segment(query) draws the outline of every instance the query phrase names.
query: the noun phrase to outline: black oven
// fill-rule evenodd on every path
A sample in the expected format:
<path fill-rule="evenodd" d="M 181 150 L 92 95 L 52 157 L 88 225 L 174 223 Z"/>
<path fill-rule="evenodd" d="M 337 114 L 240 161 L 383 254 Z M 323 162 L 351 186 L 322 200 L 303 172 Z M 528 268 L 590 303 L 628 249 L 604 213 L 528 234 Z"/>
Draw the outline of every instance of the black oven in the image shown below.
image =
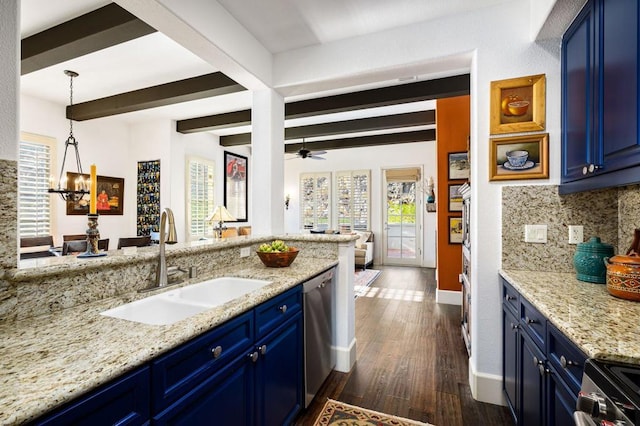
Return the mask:
<path fill-rule="evenodd" d="M 634 364 L 629 364 L 600 360 L 588 359 L 585 364 L 581 390 L 578 399 L 576 410 L 574 414 L 575 424 L 589 426 L 640 426 L 640 365 Z"/>

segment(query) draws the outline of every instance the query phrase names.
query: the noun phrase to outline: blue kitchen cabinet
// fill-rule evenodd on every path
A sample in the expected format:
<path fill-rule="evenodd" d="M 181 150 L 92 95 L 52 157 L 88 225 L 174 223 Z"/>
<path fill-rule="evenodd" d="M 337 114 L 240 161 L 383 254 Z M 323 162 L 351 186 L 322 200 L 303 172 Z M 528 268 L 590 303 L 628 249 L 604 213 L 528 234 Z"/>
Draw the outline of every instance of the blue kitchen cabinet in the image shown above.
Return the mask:
<path fill-rule="evenodd" d="M 640 136 L 638 118 L 640 109 L 638 87 L 639 54 L 638 47 L 640 10 L 637 0 L 589 0 L 564 35 L 562 45 L 562 182 L 560 192 L 565 193 L 623 185 L 640 181 Z"/>
<path fill-rule="evenodd" d="M 528 301 L 503 279 L 501 278 L 503 293 L 503 390 L 516 425 L 561 426 L 572 424 L 572 415 L 577 401 L 586 355 L 581 351 Z"/>
<path fill-rule="evenodd" d="M 80 426 L 85 425 L 89 426 L 110 425 L 118 424 L 131 426 L 149 424 L 150 416 L 150 374 L 148 366 L 126 375 L 91 392 L 87 395 L 73 401 L 35 421 L 34 424 L 51 426 L 58 425 L 67 425 L 71 424 Z"/>

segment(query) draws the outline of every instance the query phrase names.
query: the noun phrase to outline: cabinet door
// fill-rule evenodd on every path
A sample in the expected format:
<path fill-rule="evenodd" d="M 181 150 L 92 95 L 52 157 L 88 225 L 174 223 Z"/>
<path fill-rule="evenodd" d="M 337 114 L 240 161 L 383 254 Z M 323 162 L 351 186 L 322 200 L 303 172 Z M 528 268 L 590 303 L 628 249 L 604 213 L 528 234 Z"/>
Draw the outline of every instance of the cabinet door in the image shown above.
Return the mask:
<path fill-rule="evenodd" d="M 517 367 L 519 330 L 518 321 L 514 315 L 505 307 L 503 308 L 503 386 L 508 405 L 516 424 L 518 423 L 518 415 L 519 406 L 517 396 L 518 372 Z"/>
<path fill-rule="evenodd" d="M 545 378 L 545 359 L 544 355 L 525 332 L 520 332 L 519 356 L 520 364 L 520 382 L 518 399 L 521 407 L 518 426 L 538 426 L 543 425 L 544 415 L 546 405 L 544 400 L 545 392 L 544 386 Z"/>
<path fill-rule="evenodd" d="M 249 426 L 254 424 L 253 411 L 253 394 L 254 362 L 244 354 L 228 366 L 212 376 L 154 418 L 154 425 L 178 425 L 191 426 L 228 425 Z"/>
<path fill-rule="evenodd" d="M 256 413 L 258 425 L 281 425 L 290 423 L 301 408 L 302 402 L 303 371 L 302 354 L 303 350 L 302 315 L 299 311 L 295 316 L 258 343 L 258 350 L 260 357 L 256 365 Z"/>
<path fill-rule="evenodd" d="M 597 151 L 594 130 L 595 93 L 594 76 L 595 61 L 594 56 L 595 37 L 594 30 L 594 1 L 589 1 L 563 37 L 562 55 L 562 182 L 567 182 L 583 178 L 589 175 L 583 175 L 583 168 L 590 164 L 601 165 L 601 160 Z"/>
<path fill-rule="evenodd" d="M 547 426 L 564 426 L 573 424 L 573 413 L 575 409 L 577 401 L 577 395 L 570 390 L 554 368 L 551 366 L 547 381 L 549 387 L 547 393 L 549 395 L 548 406 L 548 415 Z"/>
<path fill-rule="evenodd" d="M 43 419 L 33 422 L 38 425 L 101 425 L 140 425 L 149 424 L 150 412 L 150 373 L 148 367 L 144 367 L 113 382 L 66 406 Z"/>
<path fill-rule="evenodd" d="M 603 0 L 599 9 L 601 29 L 600 34 L 600 66 L 602 98 L 601 106 L 602 136 L 604 155 L 604 171 L 606 172 L 640 164 L 640 148 L 638 130 L 638 32 L 639 7 L 637 0 Z"/>

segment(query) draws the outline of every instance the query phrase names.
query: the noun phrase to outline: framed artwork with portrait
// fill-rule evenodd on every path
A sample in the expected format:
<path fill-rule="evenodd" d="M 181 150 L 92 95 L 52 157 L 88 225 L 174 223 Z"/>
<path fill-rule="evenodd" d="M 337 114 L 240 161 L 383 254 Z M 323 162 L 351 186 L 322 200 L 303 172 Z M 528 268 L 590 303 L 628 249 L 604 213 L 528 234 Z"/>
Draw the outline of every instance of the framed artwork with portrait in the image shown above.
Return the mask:
<path fill-rule="evenodd" d="M 224 205 L 231 215 L 235 218 L 237 222 L 248 222 L 248 190 L 247 186 L 248 178 L 248 158 L 225 150 L 224 155 L 224 164 L 225 168 L 224 175 Z"/>
<path fill-rule="evenodd" d="M 97 213 L 100 215 L 123 215 L 124 189 L 124 178 L 109 177 L 97 175 Z M 67 215 L 85 215 L 89 213 L 90 196 L 88 194 L 78 201 L 67 200 L 66 205 L 66 211 Z M 70 172 L 66 172 L 67 189 L 76 189 L 74 186 L 81 176 L 85 182 L 89 181 L 89 175 Z"/>

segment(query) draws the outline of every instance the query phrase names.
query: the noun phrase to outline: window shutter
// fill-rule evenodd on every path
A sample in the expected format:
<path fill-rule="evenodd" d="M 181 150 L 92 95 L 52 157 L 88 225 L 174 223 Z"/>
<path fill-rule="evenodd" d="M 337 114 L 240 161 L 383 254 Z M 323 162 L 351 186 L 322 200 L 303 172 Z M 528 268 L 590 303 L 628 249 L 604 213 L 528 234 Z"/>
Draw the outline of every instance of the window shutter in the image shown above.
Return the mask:
<path fill-rule="evenodd" d="M 19 146 L 18 175 L 18 231 L 19 237 L 34 237 L 51 235 L 51 197 L 48 192 L 51 169 L 52 150 L 49 144 L 36 142 L 20 141 Z"/>
<path fill-rule="evenodd" d="M 187 205 L 188 210 L 189 226 L 190 237 L 202 237 L 212 234 L 212 225 L 205 220 L 210 215 L 214 208 L 214 166 L 212 162 L 202 159 L 189 159 L 188 166 L 187 186 L 189 197 Z"/>

